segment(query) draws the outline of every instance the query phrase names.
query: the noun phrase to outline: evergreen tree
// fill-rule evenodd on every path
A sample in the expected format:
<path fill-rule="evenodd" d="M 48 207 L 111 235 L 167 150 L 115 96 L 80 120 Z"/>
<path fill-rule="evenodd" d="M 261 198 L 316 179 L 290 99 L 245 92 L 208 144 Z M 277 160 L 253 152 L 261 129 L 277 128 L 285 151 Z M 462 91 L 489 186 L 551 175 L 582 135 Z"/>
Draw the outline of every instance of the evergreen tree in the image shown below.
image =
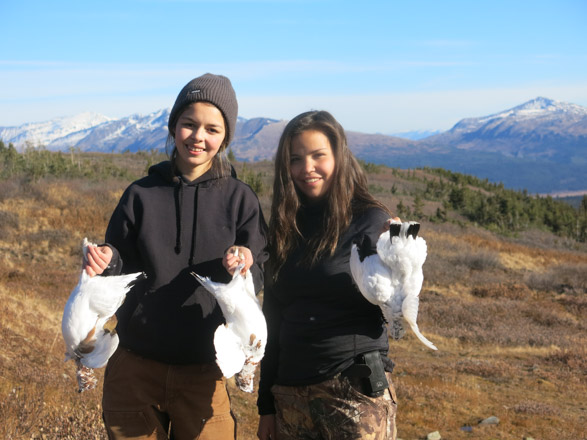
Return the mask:
<path fill-rule="evenodd" d="M 228 154 L 227 152 L 227 156 L 228 160 L 232 163 L 235 163 L 236 159 L 235 155 L 232 149 L 229 149 Z"/>

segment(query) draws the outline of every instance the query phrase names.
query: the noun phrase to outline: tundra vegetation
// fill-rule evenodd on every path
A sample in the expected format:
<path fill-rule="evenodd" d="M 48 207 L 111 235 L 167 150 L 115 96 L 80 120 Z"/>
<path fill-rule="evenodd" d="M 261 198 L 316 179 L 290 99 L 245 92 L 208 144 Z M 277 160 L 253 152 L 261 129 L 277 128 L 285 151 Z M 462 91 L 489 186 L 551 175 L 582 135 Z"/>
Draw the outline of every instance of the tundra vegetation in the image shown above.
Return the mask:
<path fill-rule="evenodd" d="M 390 356 L 396 363 L 394 378 L 399 402 L 398 435 L 405 440 L 422 439 L 431 431 L 439 431 L 443 438 L 460 439 L 585 438 L 587 380 L 587 247 L 586 241 L 587 198 L 577 208 L 558 200 L 505 189 L 502 185 L 439 169 L 402 170 L 363 162 L 373 193 L 404 220 L 419 220 L 429 249 L 418 322 L 423 333 L 438 345 L 438 353 L 424 348 L 410 332 L 401 341 L 390 341 Z M 62 309 L 81 271 L 81 244 L 83 236 L 100 243 L 111 213 L 125 187 L 163 157 L 158 151 L 120 154 L 83 153 L 73 150 L 60 154 L 35 147 L 19 151 L 0 142 L 0 395 L 0 439 L 106 439 L 101 420 L 100 388 L 77 395 L 74 364 L 65 362 L 60 329 Z M 264 211 L 268 216 L 271 192 L 272 162 L 242 163 L 232 160 L 238 175 L 257 191 Z M 231 379 L 229 383 L 240 439 L 255 439 L 257 420 L 254 394 L 239 392 Z M 482 425 L 478 422 L 493 415 L 500 424 Z"/>

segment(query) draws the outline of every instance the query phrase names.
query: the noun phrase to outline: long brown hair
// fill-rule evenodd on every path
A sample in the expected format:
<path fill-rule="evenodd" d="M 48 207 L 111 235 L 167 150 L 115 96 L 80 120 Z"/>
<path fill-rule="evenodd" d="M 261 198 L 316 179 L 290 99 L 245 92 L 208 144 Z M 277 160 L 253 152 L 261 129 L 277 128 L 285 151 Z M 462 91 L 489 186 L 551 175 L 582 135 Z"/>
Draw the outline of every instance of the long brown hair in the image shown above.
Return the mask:
<path fill-rule="evenodd" d="M 370 207 L 377 207 L 389 212 L 387 208 L 369 193 L 366 175 L 348 147 L 344 129 L 332 115 L 325 111 L 310 111 L 298 115 L 287 124 L 281 136 L 275 158 L 275 168 L 269 237 L 271 249 L 271 271 L 274 278 L 292 250 L 300 243 L 305 243 L 306 247 L 302 263 L 312 266 L 320 257 L 332 255 L 335 251 L 339 237 L 350 224 L 353 214 L 361 212 Z M 315 130 L 324 134 L 329 140 L 334 156 L 335 166 L 329 191 L 325 196 L 321 232 L 311 237 L 303 237 L 298 224 L 298 214 L 303 205 L 298 192 L 291 177 L 290 162 L 292 138 L 307 130 Z"/>

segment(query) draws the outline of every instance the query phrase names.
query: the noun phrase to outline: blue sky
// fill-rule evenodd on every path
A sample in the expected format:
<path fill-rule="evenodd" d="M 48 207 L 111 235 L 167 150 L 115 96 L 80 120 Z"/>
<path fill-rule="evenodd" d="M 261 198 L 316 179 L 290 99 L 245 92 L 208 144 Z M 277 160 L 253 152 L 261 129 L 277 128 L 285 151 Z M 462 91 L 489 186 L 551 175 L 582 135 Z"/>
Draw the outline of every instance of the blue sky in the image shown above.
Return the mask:
<path fill-rule="evenodd" d="M 239 115 L 248 118 L 260 116 L 286 120 L 308 109 L 324 109 L 333 113 L 346 129 L 374 133 L 396 133 L 417 130 L 447 130 L 462 118 L 489 115 L 541 96 L 587 106 L 587 2 L 583 0 L 403 1 L 287 0 L 114 0 L 91 1 L 1 0 L 0 11 L 0 126 L 12 126 L 90 111 L 116 118 L 171 107 L 182 85 L 204 72 L 222 73 L 232 79 L 239 101 Z"/>

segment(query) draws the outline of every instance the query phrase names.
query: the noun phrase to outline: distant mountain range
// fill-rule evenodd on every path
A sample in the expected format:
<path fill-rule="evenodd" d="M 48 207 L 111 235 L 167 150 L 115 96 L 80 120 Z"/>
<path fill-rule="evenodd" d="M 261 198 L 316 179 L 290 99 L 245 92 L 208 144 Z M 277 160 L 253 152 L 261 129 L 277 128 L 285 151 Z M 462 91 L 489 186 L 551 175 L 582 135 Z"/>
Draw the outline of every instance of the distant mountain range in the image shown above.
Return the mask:
<path fill-rule="evenodd" d="M 463 119 L 448 131 L 425 136 L 426 132 L 403 133 L 403 137 L 347 131 L 348 142 L 356 156 L 366 161 L 400 168 L 439 167 L 488 179 L 493 182 L 501 182 L 510 189 L 526 189 L 532 193 L 587 192 L 587 108 L 544 98 L 537 98 L 516 107 L 490 116 Z M 87 113 L 40 123 L 30 123 L 15 127 L 0 127 L 0 140 L 21 147 L 27 144 L 34 147 L 42 145 L 51 150 L 66 151 L 73 147 L 85 151 L 115 152 L 164 149 L 167 133 L 167 122 L 170 109 L 163 109 L 147 115 L 133 115 L 120 119 L 113 119 L 99 114 Z M 265 118 L 239 119 L 231 147 L 237 159 L 249 161 L 272 159 L 281 133 L 287 121 Z"/>

